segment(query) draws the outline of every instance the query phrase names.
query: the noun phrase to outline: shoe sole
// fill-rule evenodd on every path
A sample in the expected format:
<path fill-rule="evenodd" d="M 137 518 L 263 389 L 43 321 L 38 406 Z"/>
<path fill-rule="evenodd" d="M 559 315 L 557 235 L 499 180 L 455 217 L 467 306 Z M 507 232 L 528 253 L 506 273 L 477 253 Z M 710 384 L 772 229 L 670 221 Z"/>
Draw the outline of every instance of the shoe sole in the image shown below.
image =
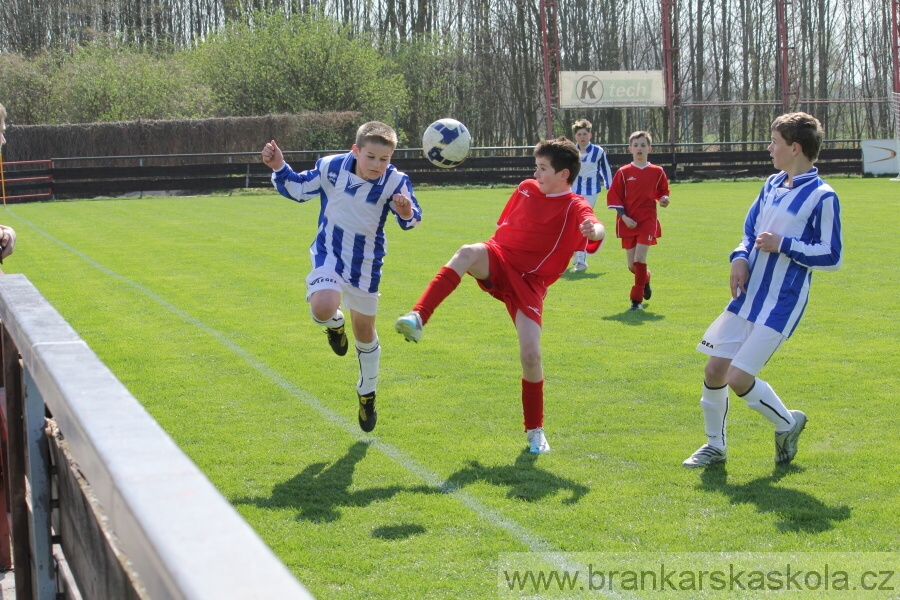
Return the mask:
<path fill-rule="evenodd" d="M 701 468 L 710 466 L 716 464 L 723 463 L 727 461 L 727 457 L 719 457 L 721 458 L 716 458 L 704 463 L 690 463 L 687 461 L 683 461 L 682 465 L 687 468 Z"/>

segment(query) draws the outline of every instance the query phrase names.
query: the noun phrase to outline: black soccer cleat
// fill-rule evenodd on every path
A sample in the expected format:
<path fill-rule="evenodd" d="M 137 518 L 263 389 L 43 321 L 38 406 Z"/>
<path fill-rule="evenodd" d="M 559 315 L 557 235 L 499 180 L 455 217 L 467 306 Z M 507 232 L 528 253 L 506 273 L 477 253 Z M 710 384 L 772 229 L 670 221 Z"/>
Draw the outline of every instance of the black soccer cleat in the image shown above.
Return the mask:
<path fill-rule="evenodd" d="M 377 421 L 377 412 L 375 406 L 376 393 L 374 391 L 365 395 L 358 394 L 359 404 L 358 422 L 361 428 L 364 432 L 371 432 L 375 428 Z"/>
<path fill-rule="evenodd" d="M 337 328 L 326 328 L 325 331 L 328 337 L 328 342 L 334 353 L 340 356 L 346 355 L 348 348 L 348 342 L 344 325 Z"/>
<path fill-rule="evenodd" d="M 644 294 L 644 299 L 647 300 L 651 299 L 652 293 L 650 282 L 649 281 L 644 285 L 644 289 L 643 296 Z"/>

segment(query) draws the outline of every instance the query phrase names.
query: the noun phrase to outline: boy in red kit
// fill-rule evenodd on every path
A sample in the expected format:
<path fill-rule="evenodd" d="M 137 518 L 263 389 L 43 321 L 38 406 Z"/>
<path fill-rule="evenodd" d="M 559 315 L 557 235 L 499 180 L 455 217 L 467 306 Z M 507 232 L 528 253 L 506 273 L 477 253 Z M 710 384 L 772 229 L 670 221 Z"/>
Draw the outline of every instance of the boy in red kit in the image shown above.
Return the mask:
<path fill-rule="evenodd" d="M 643 299 L 651 299 L 650 273 L 647 269 L 647 259 L 649 247 L 657 244 L 657 238 L 661 237 L 661 229 L 657 216 L 656 202 L 663 207 L 669 206 L 669 189 L 667 177 L 661 167 L 649 163 L 648 156 L 652 150 L 652 137 L 647 131 L 637 131 L 629 137 L 629 150 L 634 158 L 631 164 L 621 167 L 615 174 L 607 196 L 607 207 L 617 211 L 616 234 L 622 241 L 622 246 L 626 251 L 628 269 L 635 275 L 635 283 L 630 292 L 631 310 L 643 310 Z"/>
<path fill-rule="evenodd" d="M 549 286 L 565 272 L 573 252 L 579 250 L 595 253 L 605 236 L 605 230 L 584 198 L 573 193 L 571 187 L 580 167 L 580 154 L 575 144 L 564 138 L 539 142 L 534 151 L 536 166 L 534 177 L 521 183 L 511 197 L 499 218 L 496 233 L 486 242 L 462 246 L 429 284 L 411 311 L 396 321 L 395 329 L 409 341 L 417 342 L 421 338 L 422 329 L 440 303 L 456 289 L 467 272 L 475 278 L 480 288 L 505 304 L 517 330 L 522 368 L 522 401 L 525 426 L 530 452 L 541 454 L 550 451 L 543 429 L 543 375 L 540 346 L 542 306 Z"/>

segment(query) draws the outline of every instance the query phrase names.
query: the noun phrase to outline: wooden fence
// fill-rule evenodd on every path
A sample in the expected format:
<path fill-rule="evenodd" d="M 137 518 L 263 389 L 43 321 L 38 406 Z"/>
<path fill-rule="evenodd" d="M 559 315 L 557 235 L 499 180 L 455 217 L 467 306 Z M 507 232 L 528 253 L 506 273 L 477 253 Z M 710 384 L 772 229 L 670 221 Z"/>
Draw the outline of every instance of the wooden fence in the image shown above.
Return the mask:
<path fill-rule="evenodd" d="M 27 202 L 51 198 L 60 199 L 130 195 L 150 195 L 156 192 L 197 193 L 244 188 L 269 188 L 271 170 L 261 163 L 258 152 L 208 155 L 170 155 L 76 159 L 55 159 L 49 162 L 6 163 L 6 203 Z M 419 152 L 398 150 L 392 162 L 398 169 L 407 173 L 415 185 L 514 184 L 533 176 L 534 160 L 531 155 L 511 155 L 473 156 L 455 169 L 439 169 L 421 157 Z M 768 151 L 749 151 L 655 152 L 650 158 L 665 169 L 670 181 L 717 179 L 762 178 L 774 172 Z M 862 174 L 862 151 L 856 149 L 826 149 L 821 152 L 817 165 L 823 174 Z M 294 170 L 311 169 L 320 153 L 285 153 Z M 630 155 L 619 153 L 608 155 L 613 170 L 630 162 Z"/>

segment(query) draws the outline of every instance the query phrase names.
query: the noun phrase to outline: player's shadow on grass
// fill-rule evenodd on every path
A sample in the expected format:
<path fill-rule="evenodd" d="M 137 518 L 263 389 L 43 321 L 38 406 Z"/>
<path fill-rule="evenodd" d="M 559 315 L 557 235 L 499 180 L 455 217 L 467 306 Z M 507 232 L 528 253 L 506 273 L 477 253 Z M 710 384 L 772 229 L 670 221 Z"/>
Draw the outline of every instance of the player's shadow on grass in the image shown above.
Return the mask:
<path fill-rule="evenodd" d="M 783 532 L 796 532 L 817 533 L 826 531 L 834 528 L 834 522 L 849 519 L 852 510 L 847 506 L 830 507 L 809 493 L 777 485 L 789 473 L 801 472 L 802 468 L 793 465 L 777 466 L 771 475 L 759 478 L 743 484 L 731 484 L 727 482 L 727 472 L 724 464 L 717 464 L 706 468 L 701 475 L 700 489 L 722 493 L 729 498 L 732 504 L 755 504 L 759 513 L 775 513 L 780 519 L 777 523 L 778 529 Z"/>
<path fill-rule="evenodd" d="M 389 499 L 401 492 L 413 492 L 438 493 L 434 489 L 427 486 L 408 487 L 399 485 L 350 490 L 356 465 L 365 457 L 370 444 L 363 442 L 357 442 L 351 446 L 346 455 L 330 465 L 326 462 L 315 463 L 308 466 L 300 473 L 289 480 L 274 486 L 270 497 L 264 498 L 255 497 L 241 498 L 234 501 L 235 504 L 247 504 L 266 509 L 279 508 L 290 508 L 298 511 L 297 519 L 318 522 L 333 522 L 341 517 L 340 509 L 344 507 L 364 507 L 376 501 Z"/>
<path fill-rule="evenodd" d="M 620 313 L 615 314 L 602 317 L 602 320 L 613 321 L 617 321 L 627 325 L 640 326 L 647 322 L 653 322 L 663 320 L 666 316 L 653 313 L 649 306 L 643 310 L 631 310 L 627 308 Z"/>
<path fill-rule="evenodd" d="M 596 279 L 606 274 L 605 272 L 589 271 L 572 272 L 571 270 L 567 270 L 561 277 L 561 279 L 573 281 L 584 280 L 591 280 Z"/>
<path fill-rule="evenodd" d="M 441 488 L 448 493 L 474 483 L 482 481 L 495 486 L 508 487 L 507 498 L 528 501 L 535 501 L 567 490 L 571 495 L 563 500 L 563 504 L 575 504 L 590 490 L 588 487 L 558 476 L 536 466 L 537 455 L 524 449 L 512 465 L 486 466 L 477 461 L 471 461 L 468 466 L 450 475 Z"/>

